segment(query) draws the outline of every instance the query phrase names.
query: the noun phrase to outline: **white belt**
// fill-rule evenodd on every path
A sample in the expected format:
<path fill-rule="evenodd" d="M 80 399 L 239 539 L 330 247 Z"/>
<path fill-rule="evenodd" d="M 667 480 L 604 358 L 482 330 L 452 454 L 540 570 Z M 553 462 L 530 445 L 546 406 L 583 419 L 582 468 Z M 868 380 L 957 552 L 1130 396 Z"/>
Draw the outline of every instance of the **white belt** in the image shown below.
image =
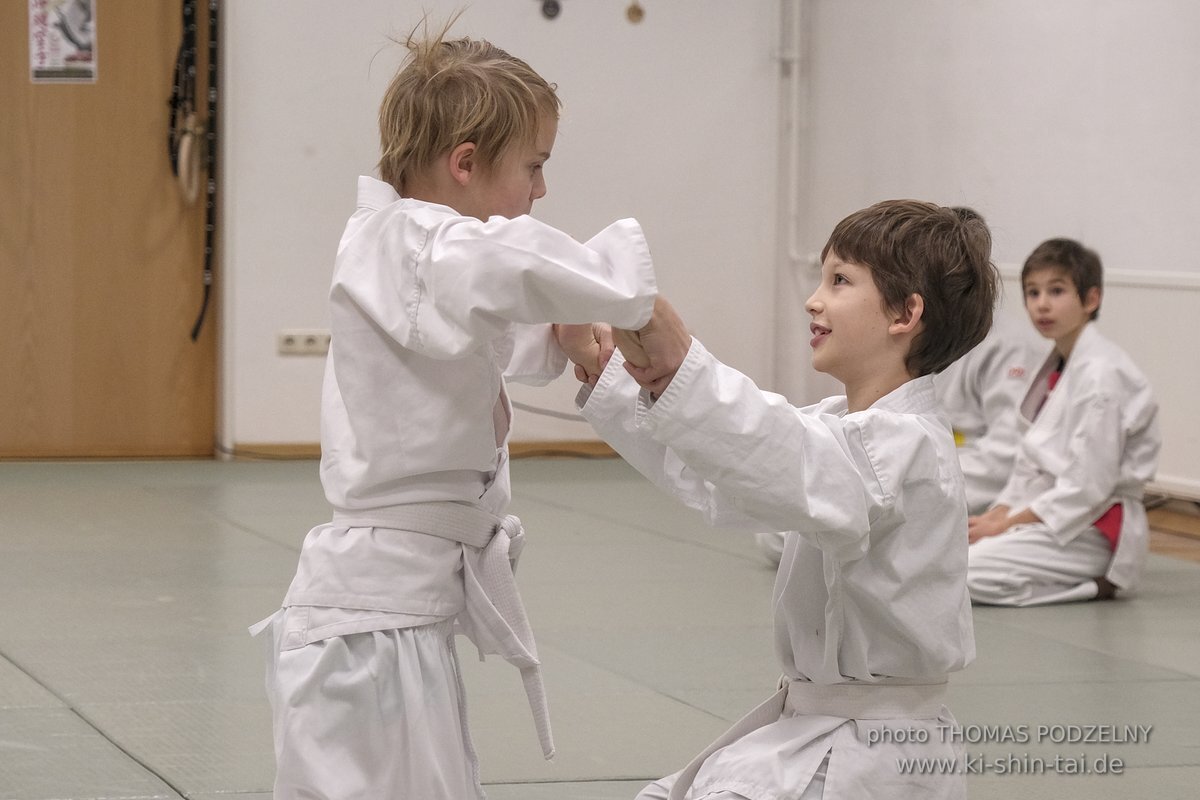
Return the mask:
<path fill-rule="evenodd" d="M 428 502 L 401 505 L 359 513 L 334 510 L 332 524 L 337 527 L 354 528 L 384 528 L 418 532 L 458 542 L 479 548 L 487 547 L 504 518 L 477 507 L 458 502 Z"/>
<path fill-rule="evenodd" d="M 849 719 L 925 719 L 939 716 L 946 694 L 947 683 L 929 684 L 886 683 L 878 684 L 817 684 L 789 679 L 785 676 L 778 691 L 742 718 L 697 756 L 681 771 L 668 796 L 668 800 L 684 800 L 703 764 L 712 754 L 753 732 L 777 721 L 784 715 L 814 715 L 838 717 Z"/>
<path fill-rule="evenodd" d="M 933 719 L 939 716 L 946 700 L 947 684 L 899 684 L 893 683 L 871 684 L 863 683 L 820 685 L 805 681 L 790 680 L 783 688 L 787 692 L 781 713 L 792 715 L 818 715 L 867 720 L 892 719 Z"/>
<path fill-rule="evenodd" d="M 518 517 L 511 515 L 500 517 L 473 506 L 450 502 L 431 502 L 392 507 L 378 513 L 354 514 L 335 512 L 332 519 L 334 526 L 387 528 L 414 531 L 462 543 L 465 587 L 465 609 L 455 618 L 460 630 L 476 645 L 482 659 L 485 654 L 499 655 L 519 669 L 532 713 L 538 738 L 545 758 L 550 760 L 555 754 L 544 686 L 533 634 L 514 577 L 517 561 L 524 544 L 524 532 Z"/>

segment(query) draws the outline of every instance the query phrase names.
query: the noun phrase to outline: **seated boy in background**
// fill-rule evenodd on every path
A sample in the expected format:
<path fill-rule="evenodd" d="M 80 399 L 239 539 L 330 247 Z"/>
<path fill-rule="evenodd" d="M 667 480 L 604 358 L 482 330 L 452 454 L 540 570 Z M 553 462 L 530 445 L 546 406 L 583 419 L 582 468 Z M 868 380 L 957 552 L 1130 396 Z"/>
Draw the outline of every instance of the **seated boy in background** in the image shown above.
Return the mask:
<path fill-rule="evenodd" d="M 1025 262 L 1021 277 L 1026 309 L 1036 330 L 1055 345 L 1020 404 L 1020 422 L 1025 428 L 1009 480 L 991 510 L 969 521 L 968 587 L 976 603 L 1023 606 L 1108 598 L 1136 587 L 1148 548 L 1149 528 L 1143 501 L 1144 486 L 1155 474 L 1160 444 L 1156 403 L 1149 382 L 1125 352 L 1102 335 L 1091 322 L 1097 318 L 1102 296 L 1102 265 L 1097 253 L 1070 239 L 1051 239 L 1038 246 Z"/>

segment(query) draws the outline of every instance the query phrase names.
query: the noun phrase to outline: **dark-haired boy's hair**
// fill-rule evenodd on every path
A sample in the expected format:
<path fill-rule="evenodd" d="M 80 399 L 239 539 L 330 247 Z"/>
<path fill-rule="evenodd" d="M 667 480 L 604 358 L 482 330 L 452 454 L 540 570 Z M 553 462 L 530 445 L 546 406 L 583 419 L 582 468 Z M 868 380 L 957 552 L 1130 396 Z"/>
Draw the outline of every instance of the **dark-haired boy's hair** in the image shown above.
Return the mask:
<path fill-rule="evenodd" d="M 979 343 L 990 330 L 999 274 L 991 260 L 991 235 L 982 217 L 971 209 L 943 207 L 915 200 L 892 200 L 881 202 L 846 217 L 835 228 L 822 252 L 822 261 L 832 251 L 841 259 L 868 267 L 888 312 L 901 312 L 912 293 L 923 297 L 922 328 L 914 339 L 905 366 L 914 377 L 939 372 Z"/>
<path fill-rule="evenodd" d="M 1032 272 L 1043 269 L 1058 268 L 1066 272 L 1075 287 L 1081 302 L 1086 304 L 1088 291 L 1093 288 L 1103 291 L 1103 270 L 1101 260 L 1098 254 L 1077 241 L 1067 238 L 1053 238 L 1040 243 L 1027 258 L 1021 271 L 1021 282 L 1023 287 L 1027 276 Z M 1091 321 L 1097 319 L 1099 314 L 1099 306 L 1090 316 Z"/>

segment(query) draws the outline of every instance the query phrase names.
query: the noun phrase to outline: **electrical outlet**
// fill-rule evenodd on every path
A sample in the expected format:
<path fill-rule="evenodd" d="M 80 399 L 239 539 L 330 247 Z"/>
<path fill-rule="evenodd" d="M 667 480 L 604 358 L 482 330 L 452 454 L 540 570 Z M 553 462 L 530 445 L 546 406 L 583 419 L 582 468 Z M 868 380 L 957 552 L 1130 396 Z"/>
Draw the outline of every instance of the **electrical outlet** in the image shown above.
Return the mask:
<path fill-rule="evenodd" d="M 323 329 L 286 329 L 278 332 L 277 337 L 277 350 L 280 355 L 325 355 L 329 350 L 331 335 L 329 330 Z"/>

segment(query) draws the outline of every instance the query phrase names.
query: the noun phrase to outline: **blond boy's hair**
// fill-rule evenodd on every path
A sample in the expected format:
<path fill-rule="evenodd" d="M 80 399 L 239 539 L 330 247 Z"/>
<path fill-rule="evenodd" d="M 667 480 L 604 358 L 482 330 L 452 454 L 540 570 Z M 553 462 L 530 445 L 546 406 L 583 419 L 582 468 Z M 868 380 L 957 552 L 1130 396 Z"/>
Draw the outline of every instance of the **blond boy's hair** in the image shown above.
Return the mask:
<path fill-rule="evenodd" d="M 429 36 L 424 22 L 411 32 L 403 42 L 410 53 L 405 63 L 393 78 L 383 98 L 379 115 L 381 142 L 380 177 L 403 195 L 406 180 L 430 166 L 436 159 L 466 141 L 476 144 L 476 160 L 485 169 L 495 166 L 513 146 L 534 141 L 544 119 L 556 119 L 561 105 L 553 84 L 548 83 L 525 62 L 484 40 L 445 38 L 453 19 L 436 35 Z M 418 28 L 427 35 L 418 37 Z"/>

